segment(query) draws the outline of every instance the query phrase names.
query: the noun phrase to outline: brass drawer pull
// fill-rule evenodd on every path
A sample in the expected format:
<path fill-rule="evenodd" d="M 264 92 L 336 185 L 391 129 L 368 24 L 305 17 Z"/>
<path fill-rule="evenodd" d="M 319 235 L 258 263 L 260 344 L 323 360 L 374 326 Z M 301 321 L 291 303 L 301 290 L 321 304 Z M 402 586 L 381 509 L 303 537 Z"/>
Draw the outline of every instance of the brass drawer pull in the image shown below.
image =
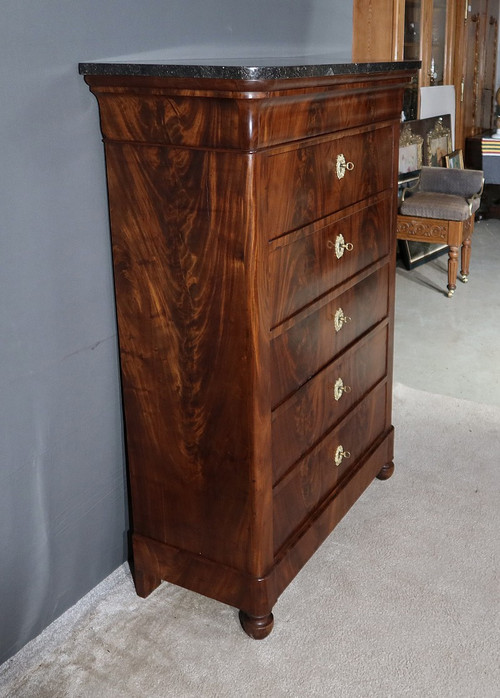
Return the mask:
<path fill-rule="evenodd" d="M 344 451 L 343 445 L 339 445 L 336 450 L 334 456 L 334 460 L 337 467 L 339 467 L 341 464 L 344 458 L 348 460 L 351 456 L 351 453 L 348 451 Z"/>
<path fill-rule="evenodd" d="M 342 234 L 338 234 L 336 238 L 334 243 L 330 239 L 327 243 L 327 247 L 330 249 L 334 249 L 337 259 L 340 259 L 343 255 L 345 250 L 349 252 L 353 250 L 353 243 L 346 243 L 344 238 Z"/>
<path fill-rule="evenodd" d="M 338 154 L 336 162 L 336 169 L 337 179 L 341 179 L 344 177 L 346 170 L 351 171 L 354 169 L 354 163 L 346 161 L 344 154 Z"/>
<path fill-rule="evenodd" d="M 351 322 L 351 317 L 345 315 L 343 310 L 340 306 L 336 311 L 333 317 L 335 332 L 339 332 L 345 324 Z"/>

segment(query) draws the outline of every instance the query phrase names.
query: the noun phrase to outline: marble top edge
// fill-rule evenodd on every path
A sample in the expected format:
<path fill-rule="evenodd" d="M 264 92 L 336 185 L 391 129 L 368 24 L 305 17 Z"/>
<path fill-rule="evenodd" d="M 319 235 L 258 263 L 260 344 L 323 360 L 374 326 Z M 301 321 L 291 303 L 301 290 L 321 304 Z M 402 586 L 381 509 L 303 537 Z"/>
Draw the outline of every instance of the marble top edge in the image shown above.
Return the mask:
<path fill-rule="evenodd" d="M 130 77 L 134 76 L 153 77 L 166 77 L 245 80 L 250 81 L 314 77 L 327 77 L 339 75 L 364 74 L 402 70 L 416 70 L 421 66 L 419 61 L 344 62 L 328 62 L 323 56 L 320 61 L 314 57 L 303 57 L 299 60 L 295 59 L 279 58 L 242 61 L 220 59 L 202 62 L 198 59 L 182 61 L 141 61 L 135 62 L 123 61 L 83 62 L 79 64 L 79 71 L 82 75 Z"/>

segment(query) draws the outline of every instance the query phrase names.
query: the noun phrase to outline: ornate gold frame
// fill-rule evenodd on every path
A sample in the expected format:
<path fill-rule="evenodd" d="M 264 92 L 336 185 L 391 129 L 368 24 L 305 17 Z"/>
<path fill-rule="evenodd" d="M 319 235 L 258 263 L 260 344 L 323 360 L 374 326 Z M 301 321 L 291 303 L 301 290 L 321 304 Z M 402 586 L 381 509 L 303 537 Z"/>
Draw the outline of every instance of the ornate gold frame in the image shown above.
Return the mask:
<path fill-rule="evenodd" d="M 416 149 L 416 165 L 415 170 L 421 169 L 423 156 L 423 136 L 413 133 L 410 123 L 403 125 L 400 133 L 399 146 L 400 155 L 399 162 L 399 172 L 404 172 L 401 168 L 402 149 Z"/>
<path fill-rule="evenodd" d="M 427 150 L 427 158 L 429 165 L 438 166 L 444 165 L 444 157 L 452 151 L 451 137 L 451 130 L 448 128 L 443 126 L 442 120 L 438 117 L 433 129 L 428 132 L 426 140 Z M 439 147 L 439 144 L 446 140 L 446 144 L 445 148 L 438 151 Z"/>

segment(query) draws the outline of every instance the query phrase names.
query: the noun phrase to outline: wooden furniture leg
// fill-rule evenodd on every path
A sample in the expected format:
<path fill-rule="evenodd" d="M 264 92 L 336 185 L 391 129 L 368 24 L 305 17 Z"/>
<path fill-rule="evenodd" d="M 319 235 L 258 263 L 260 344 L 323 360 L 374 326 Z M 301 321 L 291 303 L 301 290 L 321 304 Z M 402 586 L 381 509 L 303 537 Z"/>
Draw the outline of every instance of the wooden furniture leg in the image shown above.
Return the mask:
<path fill-rule="evenodd" d="M 140 597 L 145 598 L 151 594 L 160 584 L 162 580 L 155 576 L 135 569 L 133 575 L 136 592 Z"/>
<path fill-rule="evenodd" d="M 257 640 L 266 638 L 269 635 L 273 628 L 274 622 L 274 618 L 272 613 L 261 617 L 250 616 L 240 609 L 239 613 L 239 617 L 241 625 L 245 632 L 252 638 Z"/>
<path fill-rule="evenodd" d="M 461 269 L 460 273 L 462 282 L 467 284 L 468 280 L 469 270 L 471 251 L 471 238 L 469 237 L 463 241 L 461 252 Z"/>
<path fill-rule="evenodd" d="M 458 270 L 458 247 L 450 245 L 448 255 L 449 259 L 448 260 L 448 297 L 452 297 L 456 289 L 456 282 Z"/>
<path fill-rule="evenodd" d="M 461 269 L 460 273 L 462 282 L 466 284 L 468 280 L 471 251 L 471 240 L 474 229 L 474 214 L 464 223 L 463 234 L 463 241 L 461 251 Z"/>
<path fill-rule="evenodd" d="M 376 476 L 378 480 L 385 480 L 389 479 L 392 475 L 394 471 L 394 462 L 390 462 L 385 464 Z"/>

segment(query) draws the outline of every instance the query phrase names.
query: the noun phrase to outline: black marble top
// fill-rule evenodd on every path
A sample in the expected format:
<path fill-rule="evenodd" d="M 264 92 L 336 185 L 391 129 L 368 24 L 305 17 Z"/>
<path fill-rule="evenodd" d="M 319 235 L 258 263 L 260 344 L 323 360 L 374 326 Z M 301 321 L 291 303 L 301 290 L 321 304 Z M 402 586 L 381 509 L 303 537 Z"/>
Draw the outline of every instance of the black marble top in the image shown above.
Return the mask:
<path fill-rule="evenodd" d="M 349 60 L 338 62 L 338 57 L 318 56 L 307 56 L 303 57 L 281 57 L 250 59 L 208 59 L 203 61 L 199 59 L 185 60 L 126 60 L 95 62 L 83 62 L 79 64 L 79 71 L 81 75 L 166 77 L 226 79 L 251 81 L 315 77 L 326 77 L 338 75 L 365 74 L 401 70 L 417 70 L 420 66 L 420 61 L 374 62 L 356 63 Z"/>

